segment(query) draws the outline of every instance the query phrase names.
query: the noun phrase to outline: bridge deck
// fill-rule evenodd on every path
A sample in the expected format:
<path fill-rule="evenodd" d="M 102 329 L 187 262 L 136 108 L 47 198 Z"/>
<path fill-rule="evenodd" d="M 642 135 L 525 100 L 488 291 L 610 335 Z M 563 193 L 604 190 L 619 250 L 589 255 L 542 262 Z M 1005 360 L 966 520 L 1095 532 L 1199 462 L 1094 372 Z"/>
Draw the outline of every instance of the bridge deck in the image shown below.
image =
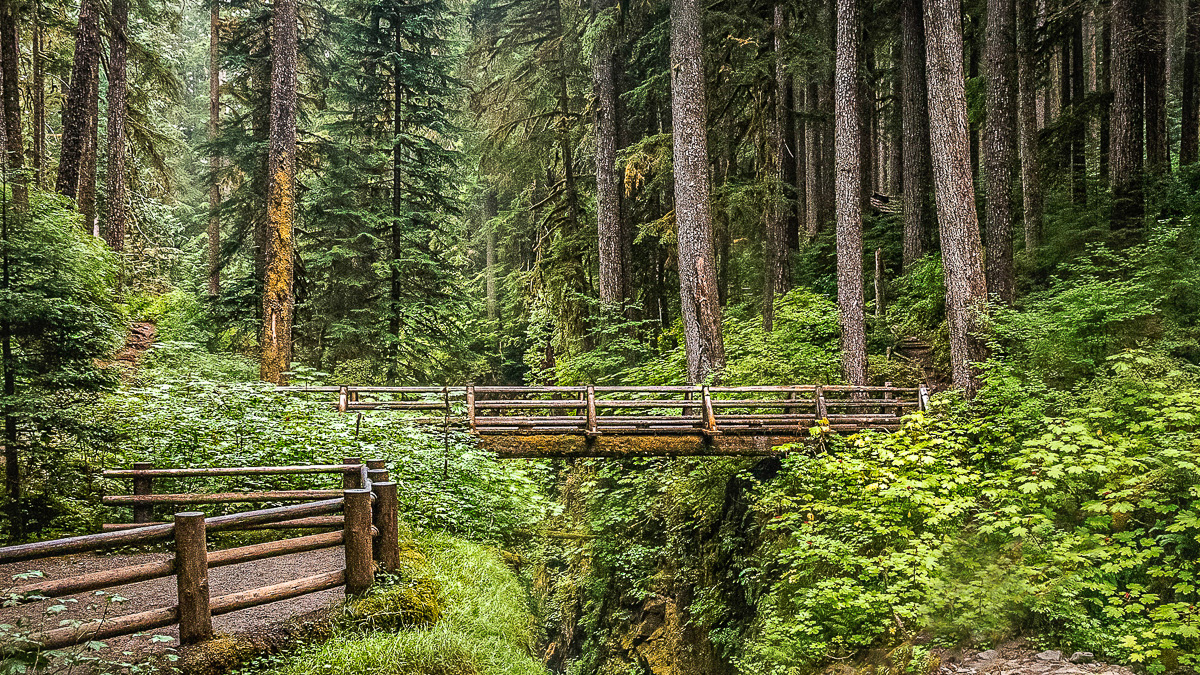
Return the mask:
<path fill-rule="evenodd" d="M 384 387 L 380 386 L 282 387 L 284 391 L 335 394 L 339 411 L 381 410 L 420 411 L 438 415 L 437 422 L 464 425 L 480 439 L 481 445 L 507 457 L 556 456 L 652 456 L 669 455 L 768 454 L 778 445 L 807 441 L 820 435 L 811 429 L 820 426 L 835 432 L 897 428 L 904 413 L 926 409 L 928 394 L 926 388 L 799 385 L 726 387 L 690 386 L 470 386 L 461 387 Z"/>

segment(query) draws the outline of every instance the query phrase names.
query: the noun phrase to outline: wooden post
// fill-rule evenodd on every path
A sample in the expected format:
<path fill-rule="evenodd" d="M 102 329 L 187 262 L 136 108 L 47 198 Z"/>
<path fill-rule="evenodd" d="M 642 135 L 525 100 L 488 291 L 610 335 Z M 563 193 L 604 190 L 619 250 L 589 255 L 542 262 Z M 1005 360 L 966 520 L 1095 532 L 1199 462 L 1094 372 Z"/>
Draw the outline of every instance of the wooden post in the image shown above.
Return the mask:
<path fill-rule="evenodd" d="M 149 476 L 138 476 L 133 479 L 133 495 L 149 495 L 153 493 L 153 478 Z M 133 505 L 133 523 L 149 523 L 153 521 L 152 512 L 152 505 L 148 504 Z M 154 464 L 150 462 L 137 462 L 133 464 L 134 470 L 150 470 L 154 468 Z"/>
<path fill-rule="evenodd" d="M 822 387 L 818 386 L 815 391 L 816 405 L 816 413 L 818 421 L 828 419 L 828 413 Z"/>
<path fill-rule="evenodd" d="M 369 459 L 365 462 L 369 470 L 386 469 L 386 460 L 381 458 L 377 458 L 375 459 Z"/>
<path fill-rule="evenodd" d="M 473 384 L 471 384 L 466 386 L 466 412 L 470 430 L 475 432 L 475 389 Z"/>
<path fill-rule="evenodd" d="M 360 472 L 343 473 L 343 490 L 357 489 L 364 488 L 361 484 L 361 477 Z M 362 465 L 362 458 L 354 457 L 343 458 L 342 463 L 348 465 Z"/>
<path fill-rule="evenodd" d="M 180 641 L 182 645 L 194 644 L 211 638 L 213 633 L 209 591 L 205 519 L 203 512 L 181 512 L 174 515 L 174 533 L 176 556 L 177 591 Z"/>
<path fill-rule="evenodd" d="M 899 411 L 891 406 L 884 406 L 881 411 L 882 413 L 889 414 L 895 414 Z M 882 399 L 889 400 L 893 398 L 891 390 L 887 388 L 883 393 Z M 892 382 L 885 382 L 884 386 L 888 388 L 893 386 Z"/>
<path fill-rule="evenodd" d="M 597 418 L 595 388 L 593 384 L 588 384 L 586 390 L 587 412 L 587 424 L 588 432 L 593 434 L 598 433 L 598 423 Z"/>
<path fill-rule="evenodd" d="M 919 394 L 918 392 L 920 410 L 924 411 L 928 411 L 929 401 L 929 393 L 925 383 L 919 386 Z"/>
<path fill-rule="evenodd" d="M 347 412 L 349 400 L 348 390 L 347 386 L 339 386 L 339 395 L 337 407 L 339 412 Z"/>
<path fill-rule="evenodd" d="M 368 469 L 368 479 L 373 484 L 377 482 L 384 482 L 388 480 L 388 471 L 385 469 Z"/>
<path fill-rule="evenodd" d="M 397 483 L 388 481 L 372 483 L 372 490 L 376 497 L 373 514 L 374 525 L 380 534 L 374 539 L 373 556 L 383 570 L 392 573 L 397 573 L 399 569 L 398 516 L 398 504 Z"/>
<path fill-rule="evenodd" d="M 714 435 L 718 430 L 714 411 L 708 386 L 703 386 L 702 390 L 703 408 L 703 413 L 704 417 L 703 424 L 703 428 L 707 435 Z"/>
<path fill-rule="evenodd" d="M 351 489 L 344 491 L 344 539 L 346 595 L 350 597 L 363 595 L 370 589 L 373 579 L 372 541 L 372 518 L 371 491 L 366 489 Z"/>

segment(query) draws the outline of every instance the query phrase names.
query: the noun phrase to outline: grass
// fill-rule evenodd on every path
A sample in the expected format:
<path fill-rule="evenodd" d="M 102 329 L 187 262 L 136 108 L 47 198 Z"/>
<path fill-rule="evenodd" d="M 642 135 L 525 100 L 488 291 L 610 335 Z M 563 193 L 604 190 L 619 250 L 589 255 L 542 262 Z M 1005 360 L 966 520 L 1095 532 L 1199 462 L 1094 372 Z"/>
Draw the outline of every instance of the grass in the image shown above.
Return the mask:
<path fill-rule="evenodd" d="M 431 535 L 419 543 L 429 562 L 429 572 L 441 587 L 445 608 L 440 621 L 428 627 L 405 629 L 395 633 L 342 631 L 325 643 L 302 649 L 266 671 L 263 675 L 474 675 L 545 675 L 546 671 L 531 655 L 534 642 L 533 623 L 522 586 L 494 549 L 443 535 Z"/>

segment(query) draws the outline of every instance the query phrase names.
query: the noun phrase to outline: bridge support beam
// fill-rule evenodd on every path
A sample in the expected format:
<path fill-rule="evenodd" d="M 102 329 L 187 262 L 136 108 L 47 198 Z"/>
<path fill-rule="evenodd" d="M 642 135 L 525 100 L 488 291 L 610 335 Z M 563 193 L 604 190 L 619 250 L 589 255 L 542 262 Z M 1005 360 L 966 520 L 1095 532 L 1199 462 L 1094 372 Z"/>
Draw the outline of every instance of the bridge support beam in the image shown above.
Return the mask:
<path fill-rule="evenodd" d="M 778 446 L 796 443 L 811 442 L 811 437 L 799 435 L 762 436 L 750 435 L 719 435 L 707 437 L 699 433 L 695 434 L 652 435 L 646 434 L 601 435 L 590 438 L 582 434 L 564 435 L 502 434 L 478 436 L 480 446 L 503 457 L 519 458 L 558 457 L 638 457 L 661 456 L 759 456 L 779 454 Z"/>

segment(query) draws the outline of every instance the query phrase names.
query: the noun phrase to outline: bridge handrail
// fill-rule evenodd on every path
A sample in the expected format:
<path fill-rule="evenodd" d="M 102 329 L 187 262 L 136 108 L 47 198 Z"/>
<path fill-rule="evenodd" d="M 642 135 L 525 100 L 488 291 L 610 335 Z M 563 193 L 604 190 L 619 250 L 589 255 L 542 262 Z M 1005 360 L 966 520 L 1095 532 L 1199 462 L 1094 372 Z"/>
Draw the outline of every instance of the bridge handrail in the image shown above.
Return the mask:
<path fill-rule="evenodd" d="M 178 604 L 76 626 L 48 630 L 25 637 L 29 649 L 49 650 L 179 623 L 181 643 L 188 644 L 212 637 L 212 616 L 345 585 L 349 596 L 363 594 L 371 587 L 375 560 L 388 572 L 399 570 L 397 483 L 390 481 L 380 459 L 369 461 L 380 469 L 361 464 L 361 471 L 349 472 L 357 485 L 344 489 L 340 498 L 213 517 L 196 512 L 177 512 L 173 523 L 140 525 L 131 529 L 0 548 L 0 564 L 175 538 L 175 557 L 171 560 L 130 566 L 54 580 L 39 581 L 16 588 L 15 594 L 40 599 L 97 590 L 175 575 L 178 580 Z M 217 597 L 209 597 L 207 569 L 343 545 L 346 552 L 344 569 Z M 341 530 L 209 552 L 206 533 L 255 525 L 293 522 L 298 518 L 330 513 L 342 510 Z M 148 470 L 133 470 L 127 477 L 142 478 Z M 346 465 L 332 465 L 345 474 Z"/>

